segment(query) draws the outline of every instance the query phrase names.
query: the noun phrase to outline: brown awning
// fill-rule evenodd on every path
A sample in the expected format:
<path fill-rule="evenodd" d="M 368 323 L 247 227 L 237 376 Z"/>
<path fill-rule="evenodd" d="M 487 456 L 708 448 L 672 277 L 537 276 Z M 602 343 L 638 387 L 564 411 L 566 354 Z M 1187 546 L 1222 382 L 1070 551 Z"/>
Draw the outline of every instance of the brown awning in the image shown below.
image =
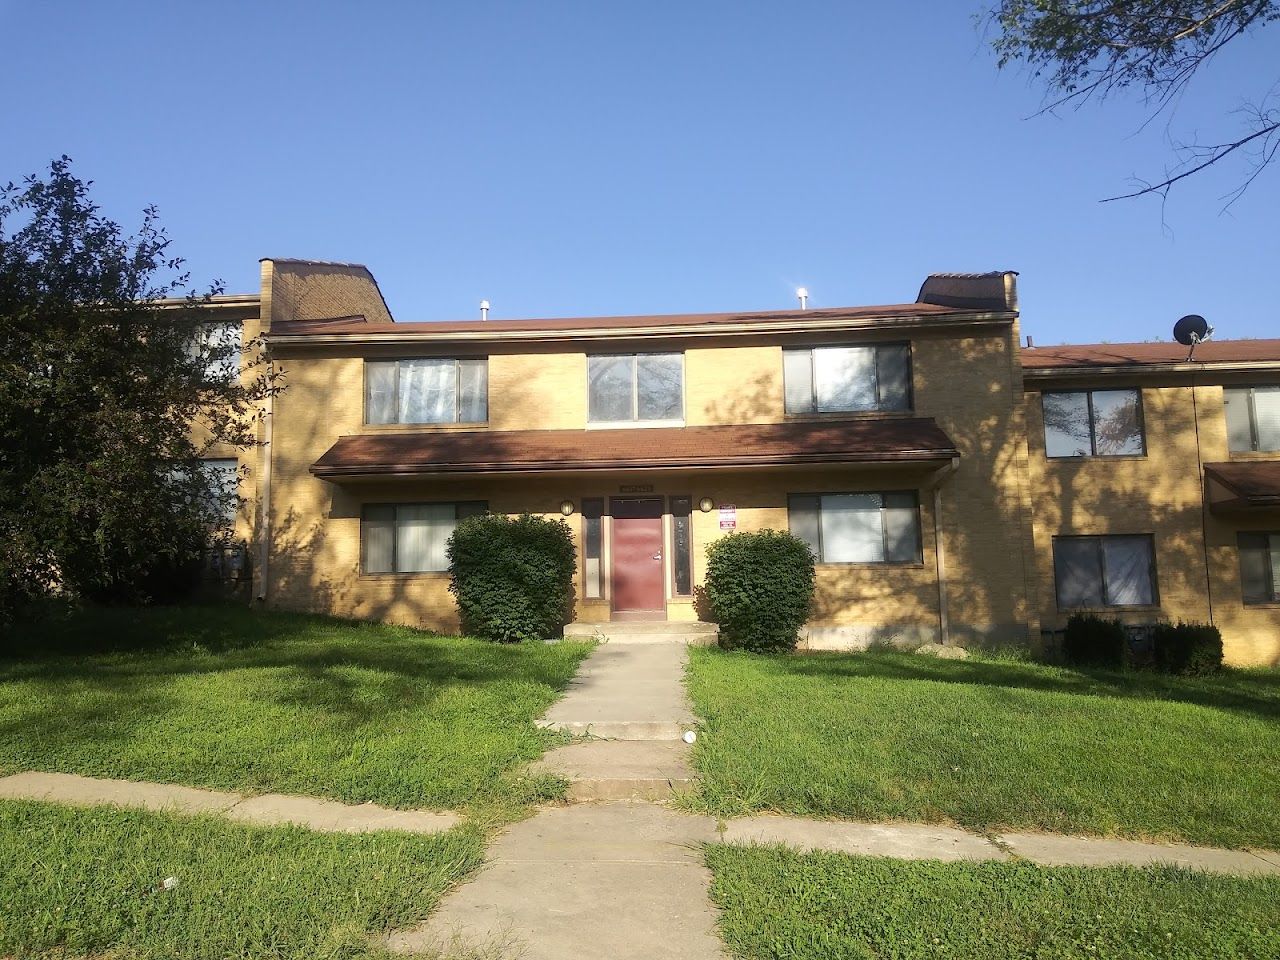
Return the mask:
<path fill-rule="evenodd" d="M 667 428 L 624 428 L 534 431 L 432 431 L 364 434 L 342 437 L 312 465 L 311 472 L 318 477 L 546 472 L 717 467 L 740 467 L 840 463 L 942 463 L 959 455 L 951 439 L 929 418 L 870 418 L 866 420 Z"/>
<path fill-rule="evenodd" d="M 1205 464 L 1204 470 L 1207 478 L 1219 485 L 1217 490 L 1211 487 L 1209 492 L 1210 508 L 1216 512 L 1267 510 L 1280 510 L 1280 460 L 1274 461 L 1241 461 Z"/>

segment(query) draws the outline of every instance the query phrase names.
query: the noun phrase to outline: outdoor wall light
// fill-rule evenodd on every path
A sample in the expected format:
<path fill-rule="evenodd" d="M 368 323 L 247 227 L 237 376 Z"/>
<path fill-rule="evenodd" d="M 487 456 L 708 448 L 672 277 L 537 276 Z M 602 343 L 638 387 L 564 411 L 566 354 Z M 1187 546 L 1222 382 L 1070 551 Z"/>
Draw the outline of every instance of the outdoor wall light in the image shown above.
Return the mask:
<path fill-rule="evenodd" d="M 713 509 L 715 505 L 713 499 L 709 497 L 704 497 L 700 499 L 698 506 L 701 512 L 708 513 Z"/>
<path fill-rule="evenodd" d="M 574 504 L 572 500 L 566 499 L 560 503 L 560 511 L 564 517 L 572 516 L 574 509 Z"/>

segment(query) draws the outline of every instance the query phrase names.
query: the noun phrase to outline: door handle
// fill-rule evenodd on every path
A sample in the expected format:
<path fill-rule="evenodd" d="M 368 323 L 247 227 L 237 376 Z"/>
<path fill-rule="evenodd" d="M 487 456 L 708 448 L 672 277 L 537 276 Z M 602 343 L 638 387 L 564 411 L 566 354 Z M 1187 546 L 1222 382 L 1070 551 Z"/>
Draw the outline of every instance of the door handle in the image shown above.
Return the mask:
<path fill-rule="evenodd" d="M 653 555 L 652 559 L 656 561 L 661 561 L 662 557 L 661 553 L 658 553 Z"/>

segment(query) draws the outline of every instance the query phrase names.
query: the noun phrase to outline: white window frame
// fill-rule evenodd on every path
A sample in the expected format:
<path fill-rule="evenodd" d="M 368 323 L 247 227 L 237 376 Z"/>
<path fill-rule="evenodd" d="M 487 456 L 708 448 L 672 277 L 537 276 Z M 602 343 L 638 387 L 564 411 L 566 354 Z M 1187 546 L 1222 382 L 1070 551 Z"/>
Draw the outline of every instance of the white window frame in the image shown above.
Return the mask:
<path fill-rule="evenodd" d="M 1261 439 L 1259 434 L 1256 404 L 1256 395 L 1259 390 L 1270 392 L 1280 391 L 1280 385 L 1256 384 L 1251 384 L 1246 386 L 1230 386 L 1224 387 L 1224 418 L 1225 412 L 1226 395 L 1227 391 L 1243 392 L 1247 411 L 1250 433 L 1250 447 L 1246 450 L 1240 450 L 1229 447 L 1229 453 L 1271 453 L 1280 452 L 1280 446 L 1265 448 L 1261 446 Z M 1228 423 L 1228 444 L 1230 444 L 1230 427 Z"/>
<path fill-rule="evenodd" d="M 394 426 L 429 427 L 452 425 L 476 426 L 488 424 L 490 416 L 489 358 L 484 356 L 420 357 L 365 358 L 363 368 L 362 401 L 362 420 L 364 425 L 377 427 Z M 403 421 L 399 419 L 401 363 L 414 361 L 430 361 L 449 362 L 453 363 L 454 416 L 453 420 L 431 421 Z M 393 405 L 395 420 L 373 422 L 369 418 L 369 368 L 370 364 L 394 364 L 396 373 Z M 461 409 L 461 371 L 463 362 L 482 362 L 484 369 L 484 406 L 485 416 L 483 420 L 459 420 Z"/>
<path fill-rule="evenodd" d="M 683 427 L 686 423 L 687 401 L 685 351 L 642 351 L 631 353 L 595 353 L 586 355 L 586 393 L 587 429 L 645 428 L 664 427 Z M 645 356 L 674 356 L 680 358 L 680 393 L 681 417 L 656 420 L 638 419 L 639 403 L 639 384 L 638 359 Z M 631 384 L 631 402 L 632 418 L 624 420 L 593 420 L 591 410 L 591 362 L 593 358 L 611 359 L 630 358 L 632 363 Z"/>
<path fill-rule="evenodd" d="M 783 347 L 783 391 L 785 415 L 797 417 L 819 417 L 845 414 L 908 413 L 914 411 L 914 359 L 911 341 L 894 341 L 869 343 L 839 343 Z M 859 408 L 824 410 L 818 408 L 819 386 L 815 355 L 818 351 L 834 349 L 869 349 L 874 351 L 874 362 L 877 373 L 877 406 L 870 408 Z M 890 348 L 905 348 L 906 364 L 906 405 L 899 408 L 880 405 L 879 374 L 881 352 Z M 786 358 L 787 353 L 802 353 L 808 355 L 809 369 L 809 399 L 808 410 L 792 410 L 787 407 Z"/>

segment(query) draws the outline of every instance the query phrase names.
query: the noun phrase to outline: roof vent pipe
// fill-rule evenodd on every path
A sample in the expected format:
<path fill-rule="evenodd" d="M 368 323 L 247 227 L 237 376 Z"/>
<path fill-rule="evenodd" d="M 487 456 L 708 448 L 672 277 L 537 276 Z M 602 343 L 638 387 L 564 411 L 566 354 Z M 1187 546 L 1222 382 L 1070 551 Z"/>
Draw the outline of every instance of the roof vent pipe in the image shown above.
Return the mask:
<path fill-rule="evenodd" d="M 481 321 L 487 321 L 490 307 L 488 299 L 480 301 Z"/>
<path fill-rule="evenodd" d="M 809 295 L 807 288 L 801 287 L 796 290 L 796 294 L 799 300 L 800 308 L 802 310 L 807 310 L 807 302 Z"/>

